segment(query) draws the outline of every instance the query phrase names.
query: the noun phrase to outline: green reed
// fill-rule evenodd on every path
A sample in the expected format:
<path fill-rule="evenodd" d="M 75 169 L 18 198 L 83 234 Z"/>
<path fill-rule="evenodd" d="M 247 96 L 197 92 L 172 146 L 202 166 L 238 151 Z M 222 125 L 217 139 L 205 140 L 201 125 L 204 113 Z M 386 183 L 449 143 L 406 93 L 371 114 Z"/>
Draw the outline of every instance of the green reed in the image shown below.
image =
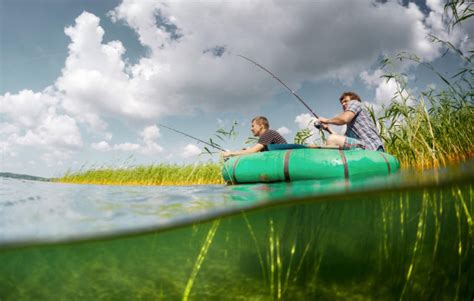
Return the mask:
<path fill-rule="evenodd" d="M 69 172 L 55 181 L 66 183 L 90 184 L 125 185 L 182 185 L 205 184 L 219 184 L 223 183 L 220 164 L 214 163 L 198 163 L 200 164 L 182 165 L 161 164 L 146 166 L 140 166 L 120 168 L 102 167 L 81 171 Z"/>
<path fill-rule="evenodd" d="M 422 93 L 417 99 L 403 92 L 402 87 L 397 95 L 403 95 L 401 101 L 395 101 L 385 108 L 380 116 L 376 117 L 372 109 L 371 113 L 381 126 L 380 132 L 385 144 L 387 151 L 398 158 L 402 166 L 424 168 L 444 166 L 471 158 L 474 154 L 474 129 L 472 122 L 474 115 L 474 108 L 471 102 L 464 98 L 456 98 L 445 91 L 436 95 L 431 91 Z"/>
<path fill-rule="evenodd" d="M 389 72 L 383 76 L 388 81 L 395 81 L 397 89 L 390 105 L 383 107 L 380 114 L 375 114 L 373 108 L 371 112 L 372 118 L 381 126 L 380 133 L 385 143 L 386 150 L 398 158 L 402 166 L 424 168 L 445 166 L 451 163 L 462 161 L 474 157 L 474 129 L 472 122 L 474 115 L 474 49 L 463 51 L 452 44 L 430 35 L 432 43 L 440 43 L 443 47 L 459 57 L 463 64 L 455 74 L 448 76 L 438 70 L 433 66 L 414 55 L 406 53 L 400 53 L 394 58 L 385 58 L 382 62 L 382 68 L 387 71 L 397 62 L 407 61 L 426 68 L 432 72 L 443 82 L 444 86 L 437 90 L 431 89 L 422 92 L 418 95 L 414 95 L 408 87 L 407 76 L 403 74 Z M 452 16 L 447 25 L 450 30 L 472 16 L 474 4 L 461 1 L 450 1 L 444 6 L 448 17 Z"/>

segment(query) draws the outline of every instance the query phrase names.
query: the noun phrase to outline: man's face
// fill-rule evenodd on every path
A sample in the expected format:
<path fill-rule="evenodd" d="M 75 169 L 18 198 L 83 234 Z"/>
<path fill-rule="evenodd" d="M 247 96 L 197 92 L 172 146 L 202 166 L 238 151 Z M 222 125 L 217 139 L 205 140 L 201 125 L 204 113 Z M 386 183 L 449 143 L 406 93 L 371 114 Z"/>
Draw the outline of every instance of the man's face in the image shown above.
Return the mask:
<path fill-rule="evenodd" d="M 341 104 L 344 111 L 346 111 L 348 106 L 349 101 L 351 100 L 350 97 L 351 96 L 347 96 L 345 97 L 341 100 Z"/>
<path fill-rule="evenodd" d="M 255 121 L 252 122 L 251 130 L 254 136 L 260 136 L 261 133 L 263 129 L 264 128 Z"/>

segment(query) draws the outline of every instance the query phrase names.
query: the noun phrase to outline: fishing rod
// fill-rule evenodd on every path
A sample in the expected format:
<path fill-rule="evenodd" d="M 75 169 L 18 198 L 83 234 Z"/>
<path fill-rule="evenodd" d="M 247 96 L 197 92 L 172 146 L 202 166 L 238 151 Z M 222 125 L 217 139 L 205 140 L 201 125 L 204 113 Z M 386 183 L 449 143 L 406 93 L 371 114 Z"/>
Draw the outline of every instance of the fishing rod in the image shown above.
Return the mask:
<path fill-rule="evenodd" d="M 212 143 L 209 143 L 198 138 L 194 137 L 190 135 L 175 129 L 159 123 L 156 123 L 157 125 L 165 128 L 193 139 L 198 141 L 211 147 L 221 151 L 225 151 L 224 149 L 218 146 L 211 142 Z"/>
<path fill-rule="evenodd" d="M 270 71 L 255 61 L 245 56 L 239 54 L 236 56 L 238 56 L 254 64 L 269 74 L 274 78 L 293 94 L 312 114 L 312 115 L 318 119 L 319 119 L 319 117 L 307 104 L 296 92 L 287 86 L 283 81 Z M 322 128 L 328 132 L 328 133 L 333 134 L 332 130 L 328 127 L 324 127 Z"/>

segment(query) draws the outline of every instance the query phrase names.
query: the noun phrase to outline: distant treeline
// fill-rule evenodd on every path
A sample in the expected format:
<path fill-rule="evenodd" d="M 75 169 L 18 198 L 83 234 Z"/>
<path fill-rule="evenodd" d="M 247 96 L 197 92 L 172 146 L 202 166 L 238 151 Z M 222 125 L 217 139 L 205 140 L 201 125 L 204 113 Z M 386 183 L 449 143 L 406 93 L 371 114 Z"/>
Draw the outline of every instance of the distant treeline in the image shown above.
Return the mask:
<path fill-rule="evenodd" d="M 51 181 L 51 179 L 50 178 L 46 178 L 28 175 L 11 173 L 4 172 L 0 172 L 0 177 L 12 178 L 19 179 L 29 180 L 42 181 Z"/>

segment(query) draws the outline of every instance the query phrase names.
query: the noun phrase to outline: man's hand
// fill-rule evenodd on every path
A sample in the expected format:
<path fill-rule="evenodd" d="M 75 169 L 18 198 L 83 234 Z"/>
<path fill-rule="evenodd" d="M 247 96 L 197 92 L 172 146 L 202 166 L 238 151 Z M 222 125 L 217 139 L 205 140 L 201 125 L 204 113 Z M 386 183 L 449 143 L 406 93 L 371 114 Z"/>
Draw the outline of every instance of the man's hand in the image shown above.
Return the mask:
<path fill-rule="evenodd" d="M 222 152 L 221 154 L 224 158 L 231 157 L 233 155 L 232 152 L 228 151 L 224 151 L 226 152 Z"/>
<path fill-rule="evenodd" d="M 312 121 L 314 125 L 317 129 L 325 129 L 325 130 L 329 129 L 328 125 L 323 123 L 322 121 L 321 123 L 321 119 L 314 118 Z"/>
<path fill-rule="evenodd" d="M 329 128 L 328 123 L 329 119 L 325 118 L 318 118 L 320 119 L 315 119 L 314 126 L 318 129 L 322 129 L 327 131 L 332 134 L 333 133 L 331 129 Z"/>

